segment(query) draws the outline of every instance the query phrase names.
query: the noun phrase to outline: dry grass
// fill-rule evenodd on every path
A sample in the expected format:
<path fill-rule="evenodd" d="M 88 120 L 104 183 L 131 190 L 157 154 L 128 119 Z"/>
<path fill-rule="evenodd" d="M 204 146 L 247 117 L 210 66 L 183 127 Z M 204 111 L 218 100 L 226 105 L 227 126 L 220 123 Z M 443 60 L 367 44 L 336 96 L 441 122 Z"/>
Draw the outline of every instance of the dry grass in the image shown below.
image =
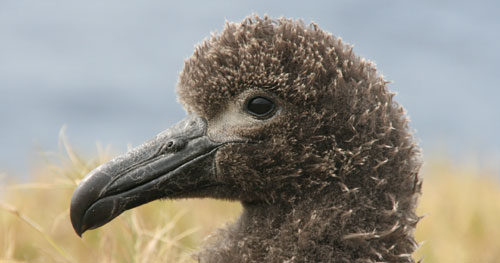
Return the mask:
<path fill-rule="evenodd" d="M 25 184 L 9 184 L 0 188 L 0 263 L 5 262 L 193 262 L 191 255 L 209 233 L 226 222 L 234 220 L 241 210 L 239 204 L 209 200 L 191 200 L 154 202 L 125 213 L 104 227 L 86 233 L 81 240 L 74 232 L 70 224 L 68 207 L 73 190 L 84 175 L 97 165 L 107 160 L 109 155 L 102 150 L 99 151 L 97 160 L 89 162 L 83 161 L 68 147 L 60 165 L 47 164 L 45 169 L 38 171 L 31 183 Z M 491 175 L 477 169 L 459 167 L 440 161 L 429 163 L 424 171 L 424 192 L 418 214 L 427 214 L 421 222 L 416 234 L 418 241 L 425 241 L 414 258 L 424 258 L 424 262 L 497 262 L 500 257 L 500 185 Z"/>
<path fill-rule="evenodd" d="M 465 165 L 455 165 L 442 161 L 429 161 L 423 171 L 424 179 L 423 193 L 418 210 L 419 215 L 426 215 L 417 227 L 416 238 L 422 245 L 415 255 L 415 258 L 423 258 L 425 262 L 466 262 L 475 263 L 500 262 L 500 185 L 498 175 L 491 171 L 480 170 L 476 167 Z"/>
<path fill-rule="evenodd" d="M 193 262 L 192 254 L 210 232 L 230 221 L 234 220 L 240 212 L 241 208 L 239 204 L 212 200 L 186 200 L 161 202 L 157 201 L 126 212 L 104 227 L 87 232 L 80 239 L 73 231 L 69 217 L 69 204 L 73 190 L 82 178 L 98 164 L 110 160 L 104 150 L 99 151 L 97 160 L 86 162 L 79 157 L 62 141 L 67 153 L 62 156 L 60 165 L 47 164 L 44 169 L 39 170 L 31 182 L 26 184 L 8 184 L 0 187 L 0 263 L 7 262 Z"/>

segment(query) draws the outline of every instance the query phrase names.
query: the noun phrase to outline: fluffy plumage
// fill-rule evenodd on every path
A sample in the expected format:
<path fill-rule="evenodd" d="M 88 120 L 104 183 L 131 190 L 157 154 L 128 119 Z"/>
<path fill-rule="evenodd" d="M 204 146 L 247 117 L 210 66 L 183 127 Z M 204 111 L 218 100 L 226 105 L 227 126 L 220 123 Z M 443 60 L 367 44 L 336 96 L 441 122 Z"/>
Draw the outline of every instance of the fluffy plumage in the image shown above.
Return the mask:
<path fill-rule="evenodd" d="M 314 24 L 306 25 L 300 21 L 253 16 L 243 20 L 240 24 L 228 23 L 222 32 L 203 42 L 186 62 L 178 84 L 179 99 L 188 112 L 204 117 L 210 123 L 218 119 L 229 106 L 229 101 L 240 100 L 246 93 L 271 95 L 282 107 L 278 117 L 255 126 L 243 128 L 233 127 L 233 132 L 258 142 L 254 144 L 232 144 L 220 149 L 216 156 L 217 176 L 228 188 L 198 195 L 242 201 L 244 211 L 237 222 L 215 234 L 198 255 L 201 262 L 413 262 L 411 254 L 417 247 L 413 233 L 419 218 L 414 212 L 421 189 L 419 149 L 411 135 L 404 109 L 393 100 L 394 94 L 387 90 L 387 82 L 377 74 L 375 65 L 353 54 L 352 48 Z"/>

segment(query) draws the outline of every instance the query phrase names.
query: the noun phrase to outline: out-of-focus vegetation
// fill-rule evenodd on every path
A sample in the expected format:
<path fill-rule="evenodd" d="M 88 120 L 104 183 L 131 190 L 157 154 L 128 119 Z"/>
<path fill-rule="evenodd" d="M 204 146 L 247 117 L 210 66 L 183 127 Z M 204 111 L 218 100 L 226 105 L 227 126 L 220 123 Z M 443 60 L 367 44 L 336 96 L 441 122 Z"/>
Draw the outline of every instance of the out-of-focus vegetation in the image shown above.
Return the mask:
<path fill-rule="evenodd" d="M 423 192 L 418 210 L 419 215 L 425 216 L 418 225 L 416 233 L 417 240 L 422 245 L 415 255 L 416 259 L 424 258 L 423 262 L 434 262 L 438 263 L 457 262 L 477 263 L 500 262 L 500 179 L 497 172 L 480 168 L 470 164 L 454 164 L 442 159 L 437 160 L 428 160 L 422 171 L 424 177 Z"/>
<path fill-rule="evenodd" d="M 91 170 L 99 164 L 109 160 L 109 155 L 103 150 L 99 150 L 97 160 L 88 162 L 76 155 L 63 140 L 67 153 L 60 157 L 59 165 L 54 165 L 49 162 L 42 169 L 38 170 L 30 183 L 18 184 L 9 184 L 0 186 L 0 262 L 103 262 L 194 262 L 192 255 L 211 232 L 227 223 L 235 220 L 242 209 L 238 203 L 209 200 L 156 201 L 126 212 L 105 226 L 85 233 L 81 239 L 73 231 L 69 217 L 69 206 L 73 190 L 82 178 Z"/>
<path fill-rule="evenodd" d="M 58 166 L 48 163 L 45 169 L 38 170 L 30 183 L 5 185 L 0 187 L 0 262 L 193 262 L 191 255 L 202 243 L 203 239 L 216 229 L 228 222 L 234 221 L 241 210 L 240 204 L 210 200 L 157 201 L 126 212 L 105 226 L 85 233 L 82 239 L 77 236 L 72 229 L 69 217 L 69 203 L 73 190 L 84 175 L 97 165 L 108 160 L 109 155 L 100 150 L 96 161 L 86 162 L 79 157 L 67 146 L 67 153 Z M 451 164 L 444 161 L 429 161 L 423 170 L 424 188 L 418 213 L 425 216 L 419 224 L 416 234 L 417 239 L 422 245 L 415 255 L 416 260 L 423 258 L 425 262 L 500 262 L 500 185 L 493 173 L 465 166 Z"/>

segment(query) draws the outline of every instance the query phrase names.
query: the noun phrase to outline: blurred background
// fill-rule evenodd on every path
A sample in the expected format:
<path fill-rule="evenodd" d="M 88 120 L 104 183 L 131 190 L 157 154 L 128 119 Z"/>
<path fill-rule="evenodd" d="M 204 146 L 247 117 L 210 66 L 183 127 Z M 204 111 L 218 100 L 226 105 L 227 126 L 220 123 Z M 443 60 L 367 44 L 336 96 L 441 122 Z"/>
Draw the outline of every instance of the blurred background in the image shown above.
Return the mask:
<path fill-rule="evenodd" d="M 0 4 L 0 172 L 12 177 L 23 178 L 40 160 L 40 152 L 57 151 L 60 130 L 64 125 L 71 145 L 85 153 L 95 153 L 96 141 L 109 146 L 117 153 L 125 152 L 127 145 L 136 146 L 182 118 L 186 114 L 176 100 L 175 88 L 178 74 L 182 69 L 184 60 L 192 54 L 195 45 L 214 32 L 222 31 L 225 21 L 240 21 L 251 13 L 276 17 L 302 18 L 307 24 L 312 21 L 352 45 L 357 54 L 377 63 L 380 72 L 391 82 L 390 88 L 398 93 L 396 99 L 407 109 L 426 156 L 447 155 L 460 162 L 469 161 L 488 166 L 495 166 L 500 159 L 500 90 L 498 79 L 500 68 L 500 1 L 371 1 L 349 0 L 327 1 L 164 1 L 101 0 L 73 1 L 51 0 L 40 1 L 2 0 Z"/>
<path fill-rule="evenodd" d="M 500 111 L 500 89 L 498 78 L 500 71 L 500 1 L 433 0 L 413 1 L 384 0 L 266 1 L 169 1 L 97 0 L 75 1 L 51 0 L 38 1 L 18 0 L 0 0 L 0 262 L 115 262 L 190 262 L 190 255 L 214 229 L 236 218 L 241 210 L 239 204 L 205 200 L 151 203 L 123 214 L 107 226 L 91 232 L 81 239 L 75 235 L 69 222 L 68 204 L 75 186 L 94 167 L 133 146 L 137 146 L 184 117 L 185 113 L 176 101 L 175 86 L 184 62 L 193 52 L 195 45 L 214 32 L 221 31 L 226 21 L 238 21 L 253 13 L 304 19 L 306 23 L 315 22 L 323 29 L 353 45 L 356 54 L 376 62 L 380 73 L 392 82 L 388 87 L 398 93 L 395 99 L 407 109 L 415 134 L 424 150 L 425 163 L 421 174 L 425 179 L 418 214 L 426 217 L 418 225 L 416 238 L 422 247 L 413 255 L 417 259 L 424 258 L 424 262 L 499 262 L 500 254 Z M 108 146 L 112 152 L 100 151 L 99 145 Z"/>

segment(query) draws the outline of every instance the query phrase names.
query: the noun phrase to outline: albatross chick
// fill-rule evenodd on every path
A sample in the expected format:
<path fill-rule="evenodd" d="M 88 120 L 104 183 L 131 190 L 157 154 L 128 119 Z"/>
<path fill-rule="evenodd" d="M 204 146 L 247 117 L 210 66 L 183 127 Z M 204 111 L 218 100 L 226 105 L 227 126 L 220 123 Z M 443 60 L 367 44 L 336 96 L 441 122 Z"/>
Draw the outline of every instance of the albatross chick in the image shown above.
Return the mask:
<path fill-rule="evenodd" d="M 413 234 L 419 217 L 414 213 L 421 187 L 419 147 L 415 143 L 410 131 L 404 109 L 393 100 L 394 94 L 387 90 L 387 82 L 377 72 L 374 64 L 355 55 L 352 48 L 314 24 L 306 25 L 300 21 L 251 16 L 238 23 L 228 23 L 223 31 L 200 44 L 186 62 L 178 83 L 179 99 L 189 114 L 185 119 L 144 144 L 96 168 L 81 183 L 75 191 L 71 204 L 71 220 L 77 234 L 102 226 L 125 211 L 156 199 L 211 198 L 240 201 L 244 209 L 237 222 L 215 233 L 196 256 L 200 262 L 413 262 L 412 253 L 417 247 Z"/>

